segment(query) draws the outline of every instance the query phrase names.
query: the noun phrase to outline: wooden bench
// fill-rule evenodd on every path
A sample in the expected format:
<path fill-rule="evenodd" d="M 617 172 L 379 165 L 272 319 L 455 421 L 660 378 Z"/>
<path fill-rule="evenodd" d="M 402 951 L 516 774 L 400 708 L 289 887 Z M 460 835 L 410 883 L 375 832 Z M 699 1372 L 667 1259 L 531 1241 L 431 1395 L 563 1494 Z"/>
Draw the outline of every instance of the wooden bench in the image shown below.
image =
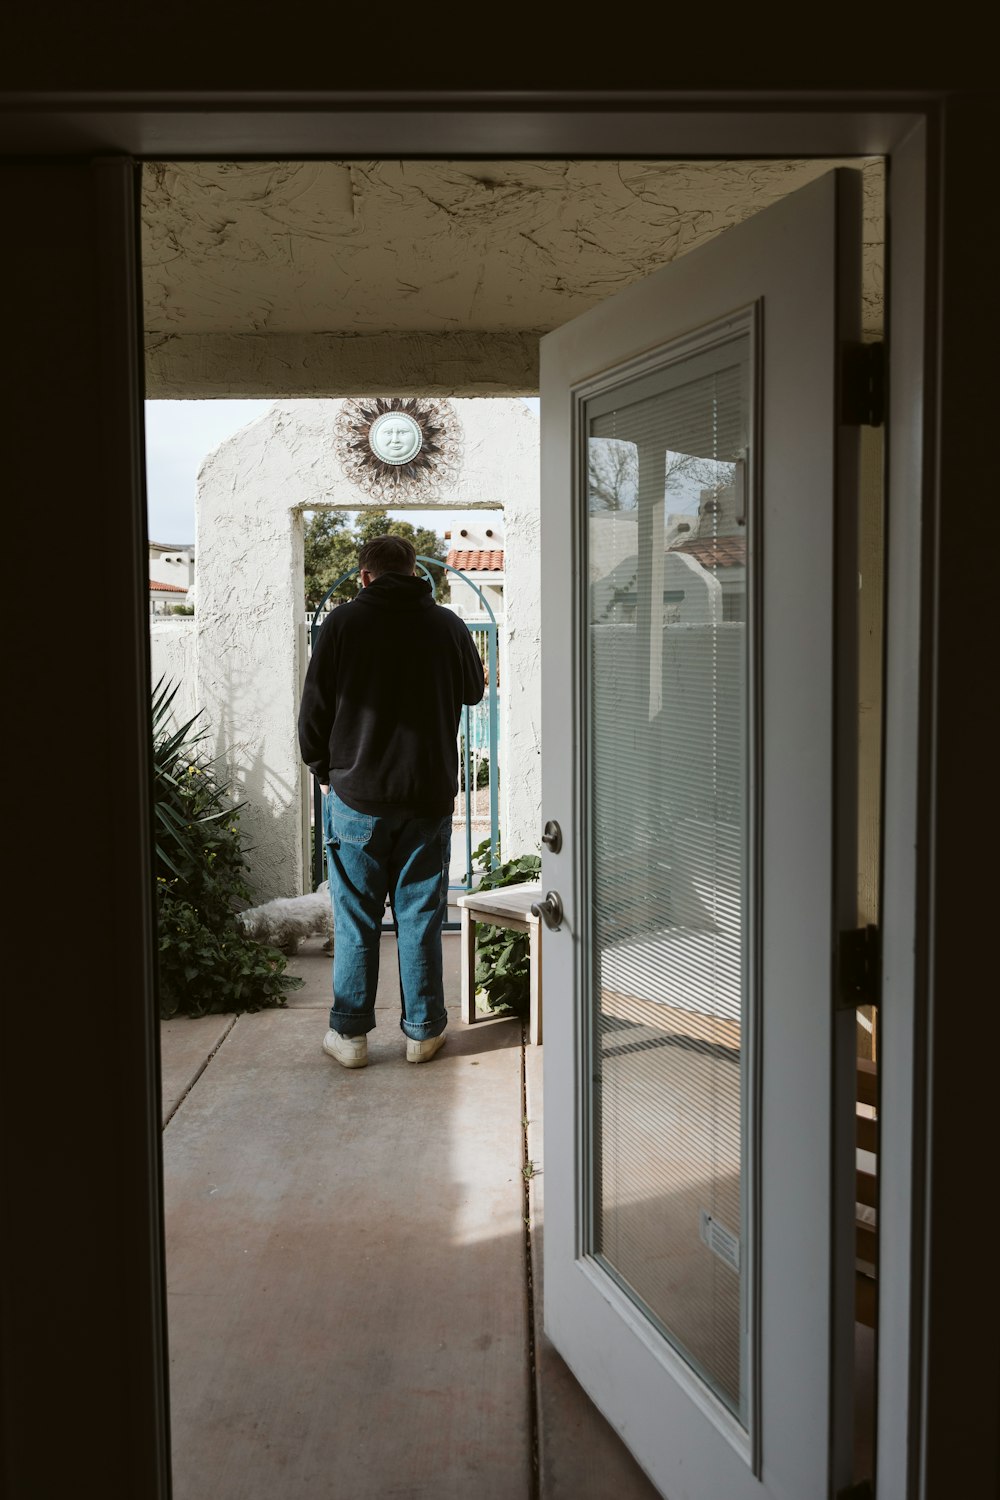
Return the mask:
<path fill-rule="evenodd" d="M 542 1038 L 541 923 L 529 910 L 543 896 L 540 882 L 460 895 L 456 900 L 462 914 L 462 979 L 461 992 L 462 1018 L 468 1025 L 491 1017 L 477 1013 L 475 976 L 476 958 L 476 928 L 479 923 L 526 933 L 529 939 L 530 991 L 529 1014 L 529 1039 L 532 1044 L 541 1044 Z"/>

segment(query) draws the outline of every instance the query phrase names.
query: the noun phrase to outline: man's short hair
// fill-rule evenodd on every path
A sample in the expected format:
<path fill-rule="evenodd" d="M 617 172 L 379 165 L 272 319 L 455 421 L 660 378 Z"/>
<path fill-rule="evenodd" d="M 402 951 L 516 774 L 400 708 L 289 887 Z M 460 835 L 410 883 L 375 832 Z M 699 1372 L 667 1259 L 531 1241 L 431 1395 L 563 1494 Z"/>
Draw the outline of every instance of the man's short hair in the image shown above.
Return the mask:
<path fill-rule="evenodd" d="M 409 540 L 395 535 L 384 535 L 372 539 L 363 545 L 358 554 L 359 568 L 366 570 L 374 579 L 389 572 L 411 576 L 415 572 L 416 554 L 415 548 Z"/>

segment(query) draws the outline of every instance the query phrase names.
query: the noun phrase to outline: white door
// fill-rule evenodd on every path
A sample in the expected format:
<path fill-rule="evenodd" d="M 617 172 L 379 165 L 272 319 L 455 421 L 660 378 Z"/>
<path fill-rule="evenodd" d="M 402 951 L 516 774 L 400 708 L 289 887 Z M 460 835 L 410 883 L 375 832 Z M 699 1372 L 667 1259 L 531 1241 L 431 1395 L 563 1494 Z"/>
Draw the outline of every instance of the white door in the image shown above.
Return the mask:
<path fill-rule="evenodd" d="M 565 906 L 560 926 L 545 933 L 545 1327 L 556 1347 L 663 1494 L 673 1500 L 824 1497 L 850 1482 L 850 1357 L 853 1271 L 852 1066 L 834 1069 L 835 1039 L 854 1035 L 834 1018 L 835 933 L 854 923 L 854 784 L 855 432 L 841 423 L 838 368 L 860 320 L 861 175 L 839 169 L 561 328 L 542 340 L 543 819 L 560 823 L 562 848 L 543 851 L 543 883 Z"/>

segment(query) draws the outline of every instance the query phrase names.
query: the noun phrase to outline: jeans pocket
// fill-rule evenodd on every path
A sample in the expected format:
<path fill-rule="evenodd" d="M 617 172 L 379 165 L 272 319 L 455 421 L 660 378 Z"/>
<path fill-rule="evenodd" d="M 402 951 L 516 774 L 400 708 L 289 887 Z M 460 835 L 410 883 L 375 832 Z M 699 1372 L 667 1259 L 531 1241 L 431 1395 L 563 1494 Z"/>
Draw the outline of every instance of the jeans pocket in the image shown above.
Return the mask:
<path fill-rule="evenodd" d="M 351 808 L 331 791 L 330 795 L 331 807 L 330 829 L 333 842 L 361 847 L 367 845 L 371 839 L 376 820 L 375 816 L 363 814 Z"/>

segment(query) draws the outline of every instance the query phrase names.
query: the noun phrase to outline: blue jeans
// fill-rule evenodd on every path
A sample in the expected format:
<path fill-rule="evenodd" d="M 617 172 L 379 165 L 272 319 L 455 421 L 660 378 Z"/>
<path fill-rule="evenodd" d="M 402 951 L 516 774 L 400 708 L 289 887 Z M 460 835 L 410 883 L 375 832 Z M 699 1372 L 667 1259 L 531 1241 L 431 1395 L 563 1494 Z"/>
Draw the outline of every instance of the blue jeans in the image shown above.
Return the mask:
<path fill-rule="evenodd" d="M 381 937 L 386 898 L 390 897 L 397 940 L 401 1001 L 401 1028 L 406 1036 L 417 1041 L 438 1035 L 446 1029 L 441 936 L 446 913 L 452 817 L 376 816 L 357 812 L 342 801 L 332 789 L 323 798 L 324 832 L 334 919 L 333 1003 L 330 1014 L 330 1028 L 349 1038 L 365 1034 L 375 1027 L 375 1005 Z"/>

